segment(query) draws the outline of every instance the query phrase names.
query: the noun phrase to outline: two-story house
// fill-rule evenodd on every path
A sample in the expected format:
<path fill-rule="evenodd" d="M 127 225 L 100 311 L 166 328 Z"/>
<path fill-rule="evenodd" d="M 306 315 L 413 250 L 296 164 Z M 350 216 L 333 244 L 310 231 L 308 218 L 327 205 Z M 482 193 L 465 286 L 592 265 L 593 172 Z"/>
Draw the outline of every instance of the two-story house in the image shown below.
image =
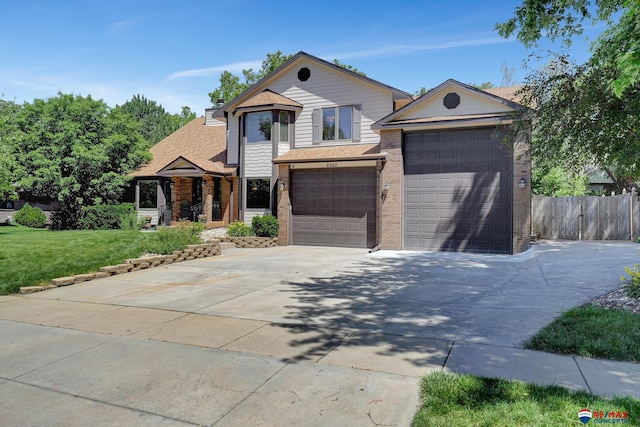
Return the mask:
<path fill-rule="evenodd" d="M 227 116 L 227 164 L 238 166 L 240 216 L 248 224 L 254 215 L 272 213 L 278 217 L 281 227 L 278 243 L 373 248 L 514 253 L 528 249 L 530 199 L 529 194 L 529 164 L 520 158 L 523 148 L 518 146 L 515 153 L 504 146 L 505 127 L 512 122 L 511 114 L 523 107 L 506 98 L 450 80 L 415 100 L 410 94 L 307 54 L 301 51 L 276 70 L 213 114 Z"/>
<path fill-rule="evenodd" d="M 530 208 L 530 168 L 522 142 L 506 148 L 506 130 L 513 120 L 513 113 L 522 109 L 508 88 L 483 91 L 453 80 L 446 81 L 419 98 L 306 53 L 301 52 L 231 101 L 207 111 L 204 119 L 198 119 L 154 147 L 154 161 L 138 171 L 138 207 L 142 209 L 143 193 L 149 193 L 151 210 L 162 204 L 173 207 L 168 218 L 175 220 L 203 210 L 211 226 L 224 225 L 237 218 L 249 224 L 255 215 L 276 214 L 280 224 L 279 245 L 317 245 L 391 249 L 518 253 L 529 248 Z"/>

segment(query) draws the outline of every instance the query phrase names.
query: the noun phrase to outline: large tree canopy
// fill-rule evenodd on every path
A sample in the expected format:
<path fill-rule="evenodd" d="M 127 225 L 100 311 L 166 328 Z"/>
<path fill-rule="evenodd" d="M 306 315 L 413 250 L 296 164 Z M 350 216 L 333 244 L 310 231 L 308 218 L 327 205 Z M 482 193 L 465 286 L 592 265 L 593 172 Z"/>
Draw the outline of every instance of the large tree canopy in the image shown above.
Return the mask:
<path fill-rule="evenodd" d="M 19 172 L 20 168 L 16 158 L 13 146 L 10 142 L 9 136 L 13 133 L 14 127 L 15 117 L 20 108 L 19 105 L 11 101 L 0 99 L 0 200 L 17 200 L 18 196 L 14 183 Z"/>
<path fill-rule="evenodd" d="M 293 57 L 293 54 L 284 54 L 279 50 L 274 53 L 267 53 L 266 58 L 262 61 L 261 68 L 257 71 L 250 69 L 243 69 L 242 74 L 245 81 L 241 81 L 240 77 L 226 70 L 222 72 L 219 80 L 220 86 L 209 94 L 212 104 L 216 105 L 221 98 L 225 103 L 233 99 L 278 68 L 287 61 Z M 342 63 L 337 58 L 332 62 L 336 65 L 364 76 L 365 74 L 353 66 Z"/>
<path fill-rule="evenodd" d="M 625 90 L 640 81 L 640 3 L 636 0 L 523 0 L 522 6 L 516 8 L 514 17 L 505 22 L 495 25 L 500 36 L 507 38 L 515 34 L 518 40 L 528 47 L 536 46 L 540 39 L 561 40 L 566 46 L 570 46 L 573 38 L 583 33 L 585 21 L 595 22 L 600 21 L 607 24 L 608 28 L 595 42 L 594 59 L 608 63 L 612 68 L 613 73 L 607 82 L 616 96 L 622 97 Z"/>
<path fill-rule="evenodd" d="M 14 125 L 7 137 L 8 143 L 13 147 L 17 162 L 24 169 L 17 181 L 18 191 L 25 200 L 58 200 L 62 206 L 55 218 L 57 228 L 74 228 L 77 223 L 81 206 L 119 201 L 123 191 L 130 181 L 125 175 L 150 157 L 147 143 L 139 131 L 140 125 L 129 116 L 118 109 L 110 110 L 102 100 L 93 100 L 90 96 L 85 97 L 59 93 L 56 97 L 35 100 L 31 103 L 25 103 L 15 116 Z"/>
<path fill-rule="evenodd" d="M 130 115 L 141 124 L 141 131 L 143 136 L 152 146 L 182 126 L 195 118 L 195 113 L 192 113 L 189 107 L 182 107 L 182 114 L 170 114 L 159 104 L 141 95 L 137 94 L 132 99 L 117 107 L 123 112 Z"/>
<path fill-rule="evenodd" d="M 524 0 L 522 6 L 516 9 L 515 18 L 496 26 L 499 32 L 505 38 L 514 34 L 527 46 L 534 46 L 543 37 L 562 40 L 568 47 L 573 37 L 583 32 L 582 23 L 586 20 L 601 20 L 609 26 L 593 44 L 591 57 L 585 64 L 577 64 L 566 54 L 553 54 L 550 63 L 544 68 L 532 70 L 525 80 L 525 85 L 521 92 L 523 103 L 533 108 L 521 123 L 520 131 L 532 124 L 531 152 L 534 163 L 553 159 L 556 164 L 575 176 L 584 165 L 595 164 L 604 168 L 619 188 L 628 187 L 630 180 L 640 179 L 640 107 L 640 90 L 638 48 L 640 41 L 640 23 L 637 2 L 621 0 L 596 0 L 594 4 L 586 0 Z"/>

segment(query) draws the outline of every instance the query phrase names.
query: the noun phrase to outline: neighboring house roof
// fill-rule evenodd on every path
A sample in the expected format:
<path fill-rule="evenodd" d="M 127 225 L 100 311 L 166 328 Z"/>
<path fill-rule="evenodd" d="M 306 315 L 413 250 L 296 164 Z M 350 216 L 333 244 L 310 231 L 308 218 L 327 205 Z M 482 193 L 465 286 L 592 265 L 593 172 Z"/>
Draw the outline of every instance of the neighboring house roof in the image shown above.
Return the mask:
<path fill-rule="evenodd" d="M 141 177 L 171 175 L 172 170 L 184 170 L 189 169 L 203 173 L 225 175 L 231 175 L 235 173 L 237 167 L 225 165 L 226 153 L 226 126 L 221 125 L 213 126 L 205 126 L 205 117 L 200 117 L 186 124 L 156 144 L 150 149 L 153 159 L 136 170 L 129 176 Z"/>
<path fill-rule="evenodd" d="M 299 109 L 303 108 L 303 105 L 293 100 L 268 89 L 266 89 L 242 103 L 234 110 L 234 114 L 239 110 L 245 111 L 258 110 L 266 108 L 274 108 L 281 107 L 285 109 Z"/>
<path fill-rule="evenodd" d="M 391 92 L 394 100 L 399 99 L 412 99 L 411 94 L 354 72 L 347 69 L 304 52 L 300 51 L 278 68 L 260 80 L 235 98 L 229 101 L 217 111 L 223 111 L 228 112 L 235 111 L 239 106 L 244 101 L 265 89 L 270 81 L 284 70 L 295 65 L 298 62 L 304 59 L 310 60 L 323 65 L 348 76 Z"/>
<path fill-rule="evenodd" d="M 518 93 L 523 89 L 523 86 L 509 86 L 507 87 L 499 87 L 484 89 L 482 90 L 484 91 L 501 98 L 506 99 L 519 104 L 522 104 L 522 93 Z"/>
<path fill-rule="evenodd" d="M 588 176 L 590 184 L 613 184 L 613 181 L 603 168 L 593 165 L 589 165 L 584 168 L 584 173 Z"/>
<path fill-rule="evenodd" d="M 372 125 L 372 129 L 377 130 L 409 127 L 434 126 L 444 123 L 451 125 L 469 125 L 494 123 L 506 118 L 510 112 L 522 110 L 523 106 L 507 98 L 460 82 L 453 79 L 449 79 L 413 101 L 378 121 Z M 481 114 L 457 114 L 452 109 L 450 115 L 412 117 L 410 113 L 432 102 L 440 96 L 442 92 L 449 89 L 463 91 L 472 95 L 489 105 L 495 106 L 495 111 L 486 111 Z M 503 95 L 514 94 L 515 90 L 496 91 Z"/>
<path fill-rule="evenodd" d="M 357 145 L 331 146 L 301 148 L 293 149 L 281 155 L 272 161 L 275 163 L 300 163 L 318 161 L 336 161 L 381 159 L 386 157 L 386 153 L 380 153 L 379 144 L 359 144 Z"/>

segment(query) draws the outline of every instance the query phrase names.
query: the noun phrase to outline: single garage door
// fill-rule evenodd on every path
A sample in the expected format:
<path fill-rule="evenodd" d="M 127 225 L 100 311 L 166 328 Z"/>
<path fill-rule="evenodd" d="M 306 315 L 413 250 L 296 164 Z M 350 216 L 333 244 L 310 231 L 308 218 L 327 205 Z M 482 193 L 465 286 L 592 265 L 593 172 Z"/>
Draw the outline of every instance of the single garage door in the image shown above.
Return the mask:
<path fill-rule="evenodd" d="M 375 243 L 376 181 L 376 171 L 372 169 L 332 169 L 326 170 L 292 171 L 291 178 L 292 230 L 293 244 L 345 247 L 373 247 Z"/>
<path fill-rule="evenodd" d="M 512 207 L 512 155 L 501 145 L 505 135 L 492 128 L 405 134 L 404 145 L 405 179 L 404 186 L 404 248 L 410 250 L 455 251 L 490 253 L 511 253 Z"/>

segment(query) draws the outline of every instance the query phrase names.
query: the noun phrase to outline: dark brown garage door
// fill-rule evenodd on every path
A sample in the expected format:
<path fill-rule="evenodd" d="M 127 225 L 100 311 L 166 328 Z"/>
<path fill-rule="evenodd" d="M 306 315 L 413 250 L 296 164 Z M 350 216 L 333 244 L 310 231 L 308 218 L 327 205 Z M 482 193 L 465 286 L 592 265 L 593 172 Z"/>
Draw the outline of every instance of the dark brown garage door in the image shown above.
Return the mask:
<path fill-rule="evenodd" d="M 496 135 L 497 130 L 493 128 L 406 134 L 404 141 L 405 180 L 404 213 L 404 248 L 411 250 L 456 251 L 490 253 L 511 253 L 512 162 L 510 153 L 501 145 L 504 134 Z"/>
<path fill-rule="evenodd" d="M 351 170 L 333 169 L 317 171 L 293 171 L 291 177 L 292 231 L 293 244 L 346 247 L 373 247 L 375 243 L 376 179 L 376 172 L 372 169 L 355 169 Z"/>

